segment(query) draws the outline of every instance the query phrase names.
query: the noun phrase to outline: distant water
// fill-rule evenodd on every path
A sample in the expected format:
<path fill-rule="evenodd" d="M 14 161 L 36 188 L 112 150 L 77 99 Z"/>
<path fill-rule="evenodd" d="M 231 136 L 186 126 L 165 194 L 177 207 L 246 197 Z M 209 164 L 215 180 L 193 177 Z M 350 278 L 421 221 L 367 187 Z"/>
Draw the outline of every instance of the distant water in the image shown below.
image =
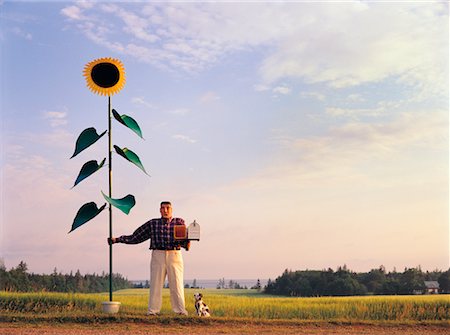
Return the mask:
<path fill-rule="evenodd" d="M 256 285 L 258 279 L 233 279 L 229 279 L 225 278 L 225 284 L 227 289 L 231 280 L 235 283 L 238 283 L 241 287 L 245 287 L 250 288 Z M 196 279 L 196 286 L 207 289 L 213 288 L 217 288 L 218 284 L 221 279 Z M 131 280 L 132 283 L 138 285 L 140 284 L 145 285 L 147 280 Z M 193 286 L 194 279 L 188 279 L 184 281 L 185 285 Z M 260 279 L 260 283 L 262 288 L 267 285 L 268 279 Z"/>

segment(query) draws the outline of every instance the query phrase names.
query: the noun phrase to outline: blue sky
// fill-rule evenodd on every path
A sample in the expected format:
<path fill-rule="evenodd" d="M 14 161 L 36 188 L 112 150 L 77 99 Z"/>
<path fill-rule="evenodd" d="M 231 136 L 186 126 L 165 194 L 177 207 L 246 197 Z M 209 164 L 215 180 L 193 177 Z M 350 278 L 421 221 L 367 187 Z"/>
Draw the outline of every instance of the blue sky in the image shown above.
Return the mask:
<path fill-rule="evenodd" d="M 367 271 L 383 264 L 388 269 L 420 266 L 424 269 L 445 269 L 449 267 L 448 152 L 449 61 L 448 4 L 443 2 L 368 3 L 364 1 L 346 2 L 247 3 L 53 2 L 1 2 L 1 200 L 0 253 L 8 268 L 25 259 L 32 272 L 51 272 L 55 266 L 62 271 L 102 272 L 108 270 L 107 217 L 105 213 L 68 235 L 77 208 L 88 201 L 103 202 L 100 190 L 107 190 L 106 168 L 70 190 L 84 161 L 106 157 L 107 144 L 105 138 L 70 161 L 76 138 L 82 130 L 92 126 L 103 132 L 107 126 L 107 99 L 89 92 L 81 72 L 87 63 L 103 56 L 122 60 L 127 75 L 124 89 L 112 98 L 113 108 L 136 119 L 142 128 L 145 142 L 116 123 L 113 142 L 137 152 L 151 177 L 114 155 L 114 197 L 134 194 L 138 203 L 129 215 L 114 212 L 114 235 L 128 234 L 148 219 L 159 216 L 159 201 L 169 199 L 174 203 L 174 214 L 191 223 L 195 218 L 202 228 L 202 240 L 185 253 L 185 278 L 274 278 L 285 269 L 321 269 L 345 264 L 354 271 Z M 114 270 L 132 279 L 147 279 L 149 259 L 148 243 L 137 246 L 116 245 L 114 249 Z"/>

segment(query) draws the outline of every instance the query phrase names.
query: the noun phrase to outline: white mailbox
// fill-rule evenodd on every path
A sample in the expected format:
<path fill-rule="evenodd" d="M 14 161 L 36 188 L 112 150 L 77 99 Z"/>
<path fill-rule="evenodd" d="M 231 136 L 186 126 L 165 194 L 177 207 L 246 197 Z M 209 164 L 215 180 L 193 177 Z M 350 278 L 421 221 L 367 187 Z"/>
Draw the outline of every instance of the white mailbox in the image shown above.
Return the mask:
<path fill-rule="evenodd" d="M 200 225 L 194 220 L 187 228 L 187 232 L 188 240 L 194 240 L 199 241 L 200 239 Z"/>

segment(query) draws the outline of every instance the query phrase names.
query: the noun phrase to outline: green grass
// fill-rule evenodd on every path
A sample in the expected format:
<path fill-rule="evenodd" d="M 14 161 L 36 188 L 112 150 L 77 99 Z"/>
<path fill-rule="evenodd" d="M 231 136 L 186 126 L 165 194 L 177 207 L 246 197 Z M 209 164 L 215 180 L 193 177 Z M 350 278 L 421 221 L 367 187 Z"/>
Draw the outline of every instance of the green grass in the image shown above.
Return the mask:
<path fill-rule="evenodd" d="M 232 319 L 259 320 L 292 320 L 314 322 L 417 322 L 427 322 L 448 323 L 449 319 L 450 295 L 410 296 L 385 296 L 294 298 L 269 296 L 251 290 L 223 290 L 209 289 L 203 290 L 185 289 L 186 306 L 190 314 L 194 316 L 194 302 L 193 293 L 199 291 L 203 293 L 205 301 L 210 308 L 215 320 L 221 319 L 228 320 Z M 13 320 L 40 319 L 77 320 L 83 322 L 112 318 L 117 321 L 124 320 L 136 320 L 145 318 L 148 301 L 148 289 L 131 289 L 114 292 L 114 300 L 122 303 L 120 313 L 114 317 L 102 315 L 100 302 L 108 300 L 108 294 L 72 294 L 50 293 L 20 293 L 0 292 L 0 321 Z M 169 295 L 169 290 L 165 289 L 163 293 L 163 307 L 161 312 L 163 317 L 172 317 Z"/>

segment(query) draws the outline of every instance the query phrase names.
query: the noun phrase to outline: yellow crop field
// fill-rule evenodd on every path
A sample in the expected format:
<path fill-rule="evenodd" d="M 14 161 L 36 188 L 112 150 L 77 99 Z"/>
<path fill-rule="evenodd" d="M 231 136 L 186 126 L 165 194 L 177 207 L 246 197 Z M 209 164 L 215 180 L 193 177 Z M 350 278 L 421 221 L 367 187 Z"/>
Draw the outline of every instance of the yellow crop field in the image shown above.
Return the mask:
<path fill-rule="evenodd" d="M 199 291 L 203 293 L 205 302 L 209 307 L 214 317 L 221 318 L 247 318 L 265 320 L 288 320 L 335 321 L 391 321 L 412 322 L 435 321 L 449 321 L 450 295 L 396 296 L 329 297 L 296 298 L 269 296 L 257 292 L 253 290 L 223 290 L 209 289 L 203 290 L 185 289 L 187 308 L 192 317 L 195 313 L 193 293 Z M 101 313 L 101 302 L 109 300 L 107 294 L 74 294 L 52 293 L 20 293 L 0 292 L 0 315 L 15 315 L 34 314 L 54 316 L 96 315 Z M 133 317 L 140 317 L 145 316 L 148 298 L 148 289 L 131 289 L 114 292 L 114 300 L 122 303 L 119 315 Z M 169 290 L 165 288 L 164 292 L 162 314 L 167 315 L 171 314 Z"/>

